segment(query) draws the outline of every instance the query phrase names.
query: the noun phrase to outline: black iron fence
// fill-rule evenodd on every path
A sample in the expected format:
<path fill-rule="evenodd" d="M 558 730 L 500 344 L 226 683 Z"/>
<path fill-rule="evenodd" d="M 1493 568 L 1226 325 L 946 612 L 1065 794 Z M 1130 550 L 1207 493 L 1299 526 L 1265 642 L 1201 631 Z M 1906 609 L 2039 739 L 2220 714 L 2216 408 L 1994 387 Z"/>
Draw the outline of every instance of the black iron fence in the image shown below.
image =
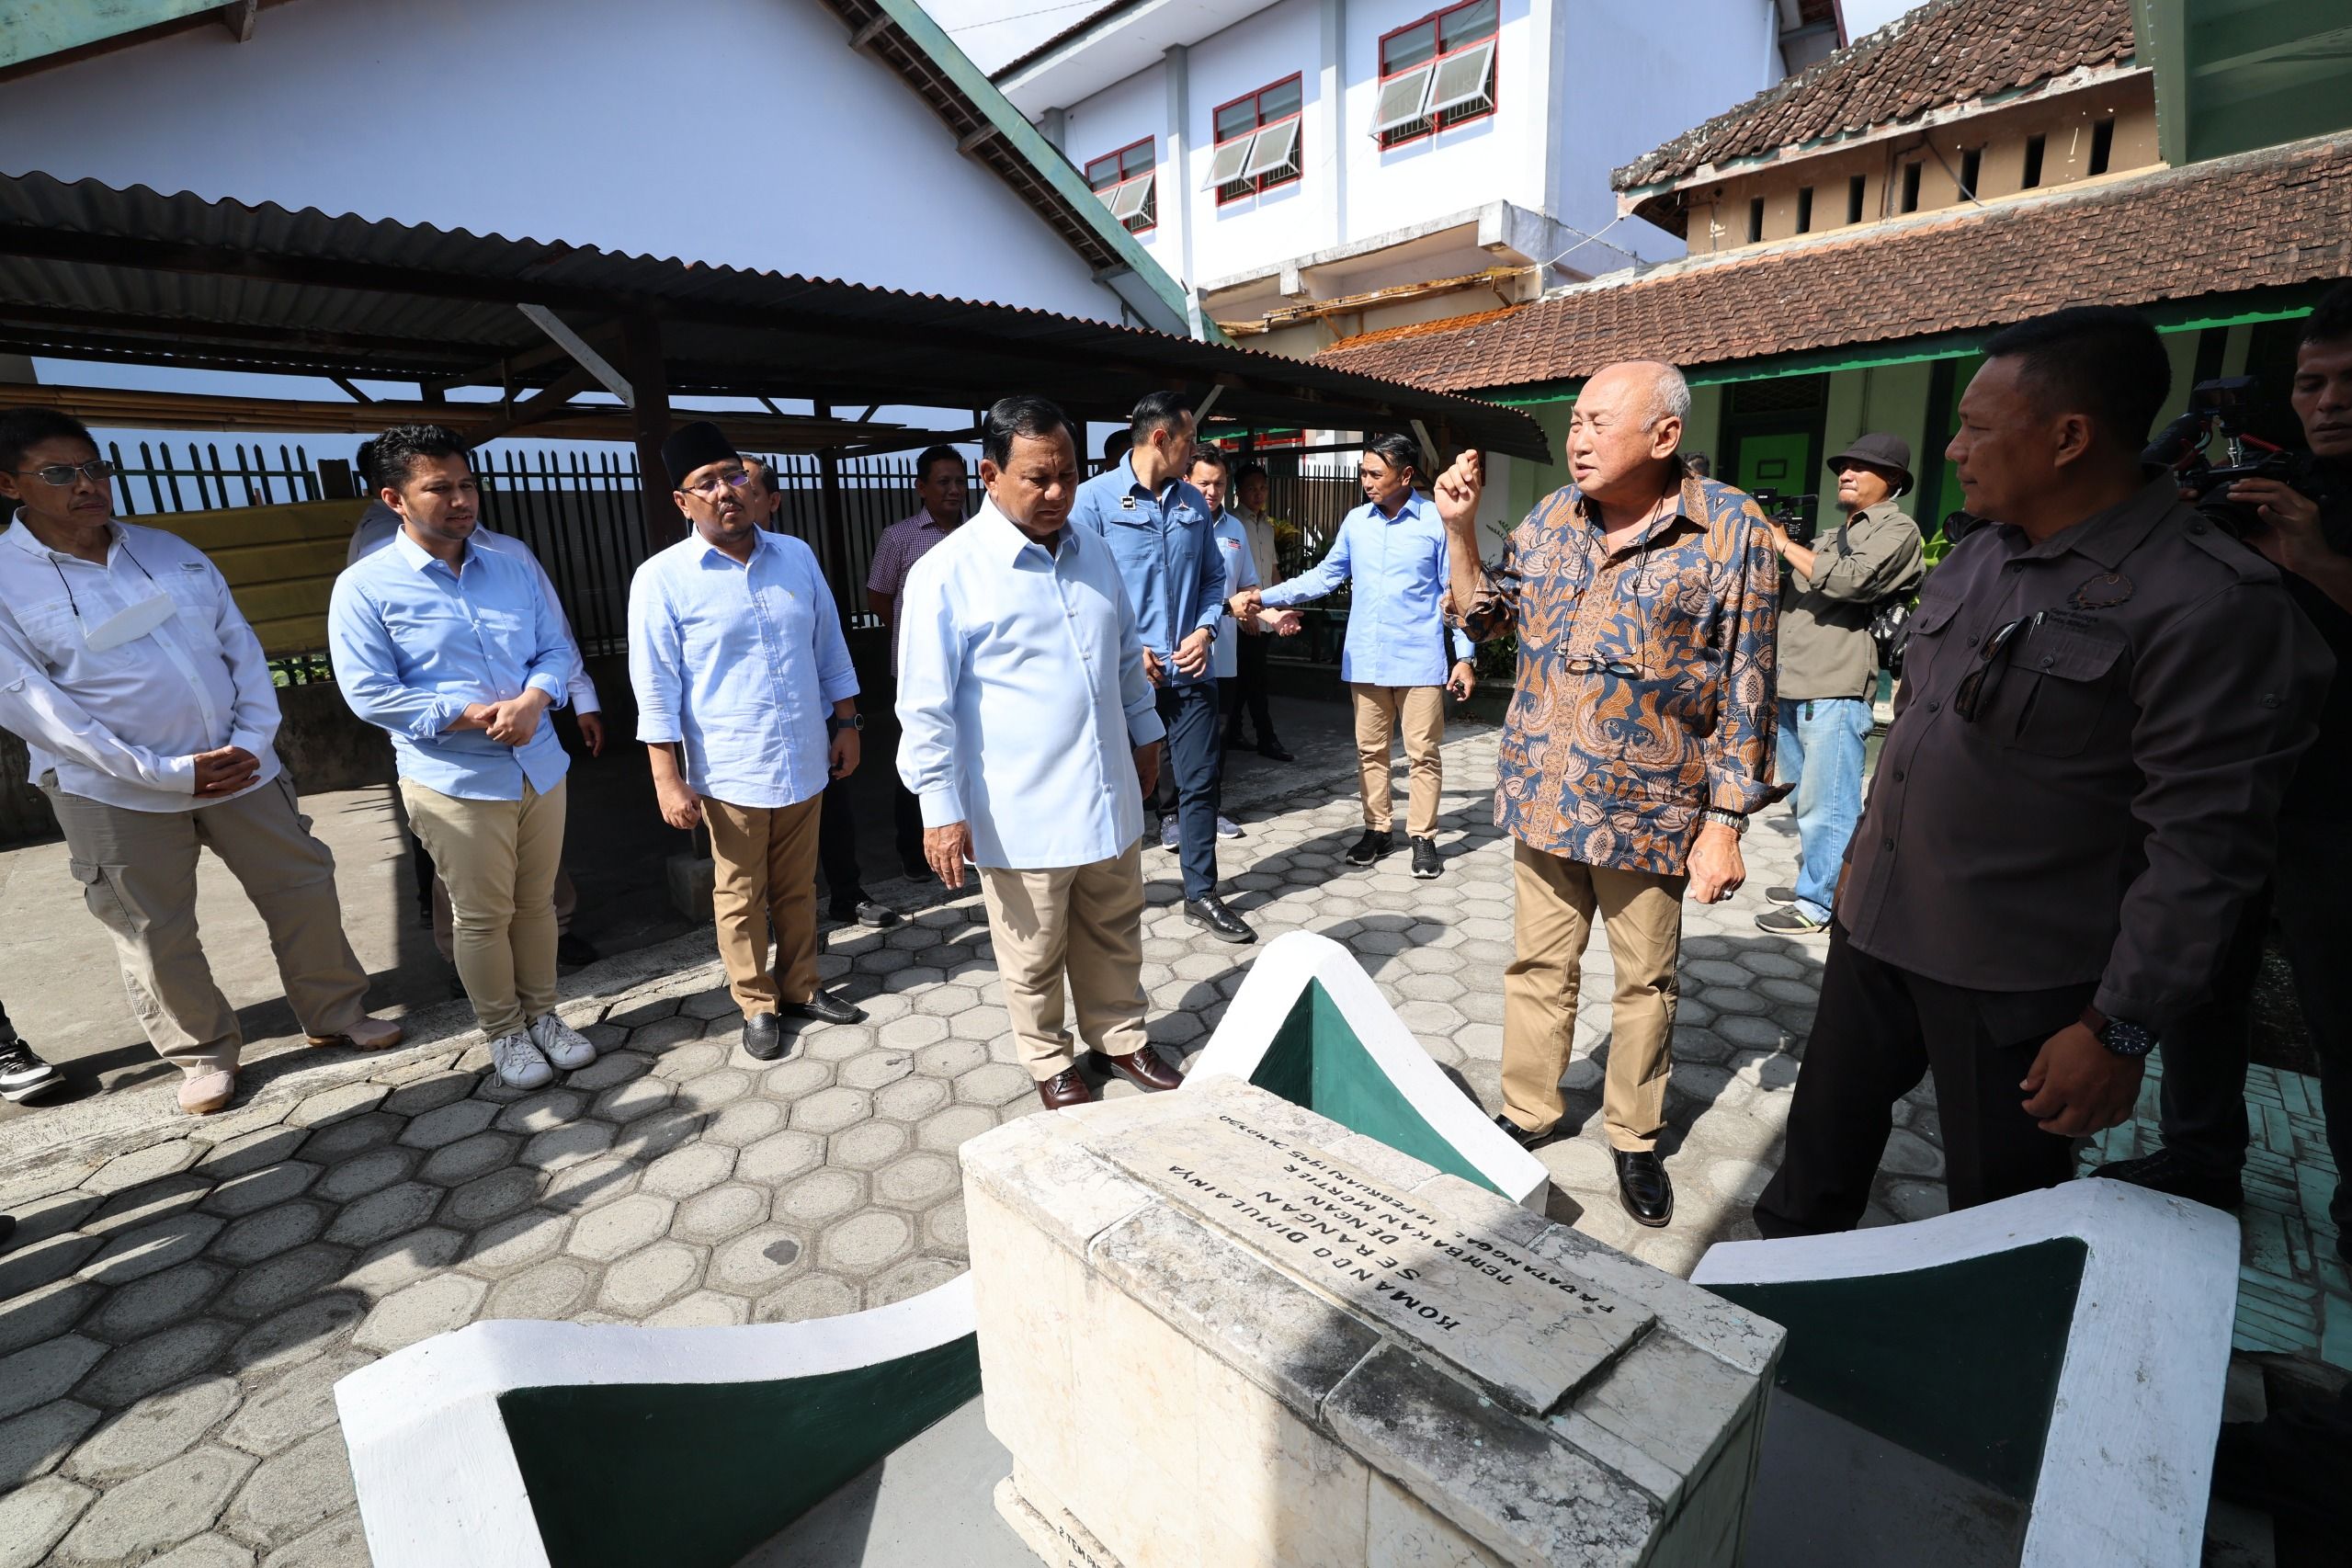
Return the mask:
<path fill-rule="evenodd" d="M 138 442 L 136 462 L 127 457 L 119 442 L 109 442 L 107 454 L 116 470 L 115 505 L 119 515 L 126 517 L 317 500 L 325 494 L 302 447 L 278 445 L 275 463 L 263 443 L 231 442 L 229 456 L 223 459 L 221 441 L 189 441 L 176 459 L 169 443 Z"/>

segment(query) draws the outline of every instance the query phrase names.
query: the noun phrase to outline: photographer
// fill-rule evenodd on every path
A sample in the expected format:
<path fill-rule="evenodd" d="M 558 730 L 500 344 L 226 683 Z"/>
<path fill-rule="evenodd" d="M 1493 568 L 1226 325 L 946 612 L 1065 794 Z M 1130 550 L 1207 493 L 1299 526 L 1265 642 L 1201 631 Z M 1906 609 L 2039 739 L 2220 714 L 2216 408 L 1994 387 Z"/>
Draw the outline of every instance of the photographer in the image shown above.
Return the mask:
<path fill-rule="evenodd" d="M 2295 479 L 2249 478 L 2207 494 L 2199 511 L 2276 564 L 2290 596 L 2335 655 L 2339 672 L 2320 711 L 2318 736 L 2300 764 L 2280 807 L 2276 867 L 2267 898 L 2249 901 L 2207 1003 L 2188 1014 L 2163 1040 L 2162 1150 L 2103 1167 L 2097 1173 L 2221 1208 L 2238 1207 L 2249 1136 L 2244 1093 L 2254 990 L 2270 916 L 2274 914 L 2318 1062 L 2328 1136 L 2339 1177 L 2331 1206 L 2339 1254 L 2352 1262 L 2352 1192 L 2340 1175 L 2352 1167 L 2352 973 L 2331 948 L 2342 924 L 2336 908 L 2352 872 L 2352 853 L 2334 803 L 2352 760 L 2352 284 L 2329 292 L 2310 318 L 2299 347 L 2290 400 L 2309 446 L 2309 458 L 2292 463 Z"/>
<path fill-rule="evenodd" d="M 1779 517 L 1771 518 L 1772 543 L 1790 569 L 1784 584 L 1778 641 L 1778 761 L 1781 779 L 1796 786 L 1792 802 L 1801 844 L 1796 884 L 1767 890 L 1775 908 L 1757 917 L 1759 929 L 1789 937 L 1826 930 L 1835 879 L 1861 810 L 1863 768 L 1880 666 L 1869 623 L 1881 602 L 1915 588 L 1924 574 L 1924 542 L 1918 527 L 1893 501 L 1913 487 L 1908 444 L 1897 435 L 1867 434 L 1828 461 L 1845 519 L 1830 540 L 1798 542 Z"/>

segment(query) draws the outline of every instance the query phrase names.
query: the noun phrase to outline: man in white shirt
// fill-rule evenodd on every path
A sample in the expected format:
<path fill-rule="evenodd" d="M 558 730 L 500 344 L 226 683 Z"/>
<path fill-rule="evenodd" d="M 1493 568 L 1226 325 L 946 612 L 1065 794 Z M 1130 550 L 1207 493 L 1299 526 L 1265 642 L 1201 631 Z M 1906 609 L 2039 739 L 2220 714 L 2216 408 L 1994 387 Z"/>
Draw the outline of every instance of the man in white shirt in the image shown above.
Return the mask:
<path fill-rule="evenodd" d="M 469 540 L 473 547 L 525 561 L 536 574 L 543 597 L 560 624 L 572 658 L 566 678 L 567 695 L 583 742 L 591 756 L 600 756 L 605 741 L 599 699 L 553 582 L 527 542 L 478 523 Z M 360 483 L 368 489 L 372 500 L 356 526 L 347 551 L 347 568 L 395 540 L 403 524 L 399 514 L 383 501 L 374 475 L 374 440 L 361 444 L 354 467 Z M 453 917 L 447 891 L 422 843 L 410 834 L 421 892 L 436 948 L 445 961 L 455 963 Z M 557 960 L 560 970 L 573 970 L 598 960 L 600 953 L 572 929 L 578 894 L 566 867 L 558 865 L 553 899 L 558 931 Z"/>
<path fill-rule="evenodd" d="M 900 625 L 899 775 L 922 805 L 926 860 L 949 888 L 961 888 L 968 861 L 979 867 L 994 950 L 1019 1054 L 1049 1109 L 1090 1102 L 1095 1091 L 1077 1068 L 1062 1006 L 1065 977 L 1086 1047 L 1143 1089 L 1176 1088 L 1182 1079 L 1148 1044 L 1142 973 L 1142 801 L 1155 781 L 1164 727 L 1145 669 L 1138 623 L 1106 540 L 1068 522 L 1079 482 L 1074 431 L 1060 408 L 1038 396 L 1001 399 L 986 415 L 980 474 L 989 499 L 977 515 L 920 559 L 908 577 Z"/>
<path fill-rule="evenodd" d="M 191 1115 L 211 1114 L 231 1101 L 243 1039 L 234 1010 L 214 983 L 198 935 L 196 867 L 199 847 L 210 846 L 238 880 L 267 925 L 288 998 L 312 1042 L 390 1047 L 403 1031 L 364 1013 L 368 978 L 343 934 L 331 852 L 310 833 L 272 746 L 281 716 L 263 650 L 211 562 L 175 535 L 113 520 L 109 470 L 85 426 L 51 410 L 20 409 L 0 414 L 0 496 L 17 505 L 15 522 L 0 538 L 0 723 L 27 741 L 32 779 L 51 800 L 87 905 L 113 937 L 132 1005 L 158 1054 L 180 1068 L 179 1105 Z"/>

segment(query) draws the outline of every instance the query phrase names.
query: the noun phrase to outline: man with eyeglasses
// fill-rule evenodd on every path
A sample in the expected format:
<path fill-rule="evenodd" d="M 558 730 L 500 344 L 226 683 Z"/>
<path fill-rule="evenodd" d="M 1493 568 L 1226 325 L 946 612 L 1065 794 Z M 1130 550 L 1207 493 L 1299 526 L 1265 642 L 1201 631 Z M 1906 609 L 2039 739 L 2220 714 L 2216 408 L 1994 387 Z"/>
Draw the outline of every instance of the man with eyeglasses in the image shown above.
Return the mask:
<path fill-rule="evenodd" d="M 1958 1210 L 2066 1181 L 2074 1173 L 2074 1142 L 2131 1116 L 2150 1046 L 2208 990 L 2238 909 L 2264 881 L 2280 801 L 2295 760 L 2309 744 L 2333 662 L 2268 564 L 2204 520 L 2138 460 L 2170 388 L 2170 361 L 2153 326 L 2130 310 L 2085 306 L 2017 324 L 1988 339 L 1948 449 L 1972 514 L 1984 518 L 1928 576 L 1910 630 L 1895 716 L 1842 875 L 1815 1018 L 1792 1099 L 1782 1164 L 1756 1204 L 1755 1223 L 1768 1239 L 1850 1229 L 1863 1219 L 1896 1102 L 1932 1072 L 1951 1209 Z"/>
<path fill-rule="evenodd" d="M 862 1021 L 863 1011 L 819 988 L 815 886 L 819 837 L 826 785 L 858 767 L 862 723 L 855 700 L 858 688 L 834 597 L 812 551 L 800 540 L 759 528 L 756 481 L 724 433 L 707 420 L 682 425 L 664 442 L 663 458 L 690 533 L 639 567 L 630 595 L 630 667 L 659 808 L 669 825 L 688 830 L 707 823 L 714 862 L 714 920 L 732 993 L 743 1014 L 743 1046 L 755 1061 L 775 1061 L 790 1049 L 779 1020 L 787 1016 L 841 1025 Z"/>
<path fill-rule="evenodd" d="M 199 940 L 196 908 L 198 852 L 209 846 L 236 877 L 267 925 L 288 998 L 311 1041 L 383 1049 L 400 1040 L 401 1028 L 364 1013 L 368 977 L 343 934 L 331 852 L 312 835 L 273 747 L 281 715 L 263 649 L 210 561 L 175 535 L 114 519 L 109 466 L 81 423 L 50 410 L 20 409 L 0 414 L 0 493 L 18 508 L 0 549 L 0 723 L 27 741 L 32 779 L 51 800 L 87 906 L 112 935 L 131 1003 L 156 1052 L 182 1071 L 177 1103 L 191 1115 L 215 1113 L 232 1100 L 243 1037 L 234 1010 L 214 983 Z"/>
<path fill-rule="evenodd" d="M 1674 1189 L 1656 1144 L 1665 1128 L 1685 896 L 1720 903 L 1744 881 L 1741 837 L 1751 816 L 1771 800 L 1778 579 L 1765 516 L 1744 492 L 1689 473 L 1677 454 L 1691 396 L 1681 371 L 1659 361 L 1629 361 L 1604 368 L 1586 382 L 1572 413 L 1566 445 L 1573 483 L 1547 498 L 1513 531 L 1498 569 L 1482 567 L 1475 530 L 1483 476 L 1478 452 L 1463 452 L 1436 486 L 1435 502 L 1449 532 L 1449 597 L 1473 640 L 1518 633 L 1517 688 L 1499 752 L 1495 820 L 1514 836 L 1516 955 L 1506 972 L 1500 1130 L 1529 1145 L 1547 1138 L 1566 1110 L 1560 1085 L 1575 1040 L 1581 960 L 1599 912 L 1617 980 L 1601 1114 L 1626 1214 L 1647 1228 L 1671 1221 Z"/>

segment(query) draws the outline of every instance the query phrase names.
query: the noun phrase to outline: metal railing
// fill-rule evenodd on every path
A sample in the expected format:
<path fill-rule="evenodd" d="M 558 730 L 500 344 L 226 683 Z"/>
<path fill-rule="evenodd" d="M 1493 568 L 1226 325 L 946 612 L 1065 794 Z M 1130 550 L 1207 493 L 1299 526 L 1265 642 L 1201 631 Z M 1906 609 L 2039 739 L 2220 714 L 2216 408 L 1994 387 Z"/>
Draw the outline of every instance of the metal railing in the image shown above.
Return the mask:
<path fill-rule="evenodd" d="M 140 441 L 136 463 L 128 460 L 119 442 L 108 442 L 108 456 L 117 471 L 115 504 L 119 515 L 128 517 L 163 513 L 211 510 L 234 506 L 311 501 L 324 498 L 319 481 L 302 447 L 278 445 L 274 465 L 262 443 L 231 442 L 231 458 L 223 460 L 219 441 L 189 441 L 184 458 L 176 460 L 170 443 Z"/>

